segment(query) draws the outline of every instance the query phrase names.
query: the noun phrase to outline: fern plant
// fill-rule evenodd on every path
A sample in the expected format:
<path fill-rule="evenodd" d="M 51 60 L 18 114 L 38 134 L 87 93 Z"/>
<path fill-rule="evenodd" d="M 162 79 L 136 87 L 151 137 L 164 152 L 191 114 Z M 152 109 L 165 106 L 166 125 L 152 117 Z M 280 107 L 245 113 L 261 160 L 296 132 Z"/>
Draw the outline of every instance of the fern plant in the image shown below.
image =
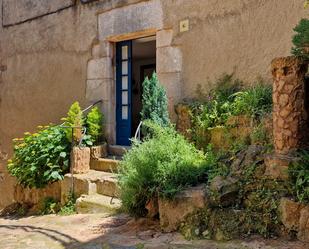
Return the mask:
<path fill-rule="evenodd" d="M 294 29 L 294 30 L 296 33 L 293 37 L 292 41 L 294 45 L 294 46 L 291 51 L 293 55 L 306 59 L 309 59 L 309 19 L 301 19 L 299 23 Z"/>
<path fill-rule="evenodd" d="M 166 126 L 170 123 L 168 111 L 168 102 L 165 90 L 163 86 L 161 86 L 157 77 L 156 73 L 153 73 L 151 78 L 146 77 L 143 83 L 143 90 L 142 103 L 143 107 L 141 112 L 141 116 L 142 120 L 150 120 L 157 124 L 161 126 Z"/>
<path fill-rule="evenodd" d="M 67 117 L 62 119 L 64 122 L 65 120 L 65 126 L 71 127 L 76 127 L 72 129 L 74 130 L 73 131 L 73 138 L 72 135 L 72 130 L 70 129 L 66 129 L 66 136 L 69 142 L 72 142 L 72 140 L 75 142 L 79 142 L 82 136 L 82 126 L 84 125 L 83 116 L 81 108 L 79 104 L 79 102 L 75 101 L 71 106 L 67 114 Z M 76 128 L 77 127 L 79 127 L 81 128 Z"/>
<path fill-rule="evenodd" d="M 86 118 L 86 120 L 87 134 L 90 135 L 90 140 L 95 144 L 101 141 L 102 139 L 103 132 L 102 131 L 103 115 L 99 109 L 98 107 L 94 107 L 88 114 Z"/>

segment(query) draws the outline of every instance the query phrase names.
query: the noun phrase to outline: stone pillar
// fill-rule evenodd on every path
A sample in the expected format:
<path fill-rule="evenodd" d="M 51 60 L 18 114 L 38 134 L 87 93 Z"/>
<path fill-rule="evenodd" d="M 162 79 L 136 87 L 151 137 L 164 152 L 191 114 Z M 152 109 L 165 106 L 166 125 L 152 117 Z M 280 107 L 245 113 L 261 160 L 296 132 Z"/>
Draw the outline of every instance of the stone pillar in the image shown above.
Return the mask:
<path fill-rule="evenodd" d="M 265 175 L 270 178 L 284 180 L 288 179 L 288 168 L 290 164 L 298 160 L 298 158 L 292 156 L 291 152 L 304 147 L 307 142 L 306 140 L 308 136 L 308 119 L 305 101 L 305 74 L 307 70 L 307 65 L 300 59 L 291 56 L 291 57 L 278 58 L 273 60 L 271 66 L 274 84 L 273 85 L 273 133 L 275 152 L 274 154 L 265 156 L 265 162 L 266 168 Z"/>
<path fill-rule="evenodd" d="M 113 44 L 107 41 L 99 41 L 93 45 L 92 52 L 92 59 L 88 61 L 87 74 L 87 78 L 86 99 L 89 104 L 91 104 L 99 100 L 103 100 L 101 109 L 104 115 L 105 124 L 105 129 L 104 133 L 109 143 L 114 144 L 115 140 L 115 125 L 116 121 L 115 114 L 115 89 L 114 72 L 112 63 L 113 51 Z"/>
<path fill-rule="evenodd" d="M 307 111 L 305 108 L 305 83 L 304 85 L 305 74 L 307 70 L 307 65 L 301 60 L 295 57 L 276 58 L 272 62 L 272 73 L 274 82 L 273 89 L 273 126 L 274 144 L 276 153 L 285 155 L 292 151 L 301 148 L 306 143 L 305 138 L 308 134 L 306 133 L 308 125 L 308 118 Z"/>
<path fill-rule="evenodd" d="M 176 46 L 172 46 L 173 32 L 172 30 L 161 30 L 157 32 L 157 50 L 156 54 L 157 58 L 157 70 L 158 78 L 160 82 L 165 88 L 167 94 L 168 100 L 170 119 L 174 122 L 176 122 L 177 118 L 175 111 L 175 105 L 181 100 L 182 84 L 182 79 L 181 75 L 182 67 L 182 54 L 180 48 Z"/>

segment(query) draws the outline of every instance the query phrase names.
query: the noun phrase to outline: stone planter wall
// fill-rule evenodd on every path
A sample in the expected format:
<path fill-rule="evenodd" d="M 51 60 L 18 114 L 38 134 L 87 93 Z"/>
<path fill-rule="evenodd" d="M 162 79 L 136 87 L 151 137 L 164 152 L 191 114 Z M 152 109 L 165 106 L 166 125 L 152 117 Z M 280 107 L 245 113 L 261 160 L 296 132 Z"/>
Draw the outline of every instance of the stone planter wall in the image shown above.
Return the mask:
<path fill-rule="evenodd" d="M 33 210 L 37 210 L 39 209 L 39 205 L 43 202 L 45 198 L 49 197 L 54 198 L 56 202 L 61 200 L 61 185 L 60 181 L 59 181 L 48 185 L 48 186 L 42 189 L 29 188 L 25 188 L 20 185 L 16 185 L 15 187 L 14 194 L 14 201 L 22 204 L 26 204 L 33 208 Z"/>

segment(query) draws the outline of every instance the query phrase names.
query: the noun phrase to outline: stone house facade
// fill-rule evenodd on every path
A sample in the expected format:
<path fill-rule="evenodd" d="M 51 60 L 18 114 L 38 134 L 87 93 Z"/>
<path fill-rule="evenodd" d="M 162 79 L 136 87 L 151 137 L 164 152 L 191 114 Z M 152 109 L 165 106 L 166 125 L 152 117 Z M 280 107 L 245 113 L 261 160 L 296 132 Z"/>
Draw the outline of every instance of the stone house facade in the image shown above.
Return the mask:
<path fill-rule="evenodd" d="M 107 140 L 112 144 L 117 144 L 117 121 L 119 117 L 129 117 L 132 124 L 130 128 L 131 134 L 138 123 L 136 116 L 140 107 L 141 83 L 143 77 L 155 69 L 160 81 L 167 91 L 171 118 L 175 120 L 174 105 L 186 98 L 194 97 L 198 84 L 202 85 L 206 90 L 212 87 L 209 82 L 223 73 L 233 73 L 241 79 L 251 82 L 258 76 L 270 79 L 270 62 L 274 57 L 290 55 L 292 30 L 300 18 L 308 14 L 303 8 L 303 0 L 128 0 L 24 0 L 0 0 L 1 11 L 0 16 L 0 156 L 0 207 L 12 201 L 13 181 L 6 173 L 6 158 L 12 154 L 12 139 L 21 136 L 26 131 L 33 131 L 37 125 L 59 122 L 72 102 L 78 100 L 84 107 L 98 100 L 103 100 L 102 109 L 105 115 Z M 124 73 L 128 68 L 130 73 Z"/>

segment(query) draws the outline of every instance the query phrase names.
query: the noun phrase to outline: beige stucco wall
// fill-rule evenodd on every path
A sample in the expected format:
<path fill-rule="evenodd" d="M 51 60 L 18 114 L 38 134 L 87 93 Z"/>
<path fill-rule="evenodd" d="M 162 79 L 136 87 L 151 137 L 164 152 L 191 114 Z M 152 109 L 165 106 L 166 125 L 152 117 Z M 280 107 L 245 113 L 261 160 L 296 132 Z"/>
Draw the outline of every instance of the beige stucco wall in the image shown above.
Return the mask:
<path fill-rule="evenodd" d="M 290 55 L 292 30 L 300 19 L 302 17 L 308 17 L 309 10 L 304 10 L 303 5 L 303 0 L 209 0 L 194 1 L 180 0 L 174 1 L 168 0 L 162 2 L 165 16 L 164 21 L 164 27 L 172 27 L 176 32 L 179 28 L 179 21 L 188 18 L 190 21 L 190 31 L 182 33 L 175 32 L 173 43 L 180 46 L 183 56 L 183 68 L 182 72 L 184 85 L 183 92 L 186 97 L 191 97 L 194 93 L 198 84 L 202 84 L 209 89 L 208 77 L 211 81 L 225 72 L 230 73 L 235 72 L 236 76 L 253 83 L 257 76 L 261 76 L 270 81 L 270 62 L 274 57 Z"/>
<path fill-rule="evenodd" d="M 208 82 L 225 72 L 233 72 L 242 79 L 252 83 L 258 75 L 270 79 L 269 66 L 270 62 L 274 57 L 288 55 L 291 47 L 292 29 L 301 17 L 308 15 L 308 10 L 303 10 L 303 0 L 174 0 L 150 0 L 150 2 L 160 2 L 158 13 L 151 16 L 151 22 L 158 22 L 154 28 L 159 27 L 158 36 L 161 40 L 157 53 L 159 55 L 158 66 L 160 77 L 170 92 L 178 92 L 173 97 L 174 101 L 193 96 L 198 84 L 203 84 L 207 90 L 211 87 Z M 101 0 L 83 6 L 77 0 L 77 5 L 57 11 L 61 6 L 50 6 L 53 13 L 25 22 L 26 17 L 32 18 L 47 12 L 39 8 L 29 13 L 18 13 L 9 19 L 10 23 L 18 22 L 18 15 L 24 23 L 7 27 L 0 26 L 0 151 L 11 154 L 11 139 L 20 136 L 26 131 L 33 131 L 37 125 L 53 122 L 58 123 L 60 118 L 64 116 L 70 104 L 77 99 L 82 105 L 86 105 L 87 70 L 88 63 L 93 57 L 91 53 L 93 45 L 101 39 L 98 20 L 100 15 L 109 15 L 110 9 L 119 8 L 135 9 L 134 4 L 147 5 L 143 0 Z M 5 173 L 5 161 L 1 160 L 0 165 L 0 207 L 12 200 L 12 186 Z M 134 16 L 125 22 L 133 26 L 124 29 L 123 25 L 116 25 L 118 19 L 110 20 L 111 30 L 104 29 L 101 34 L 118 34 L 117 28 L 131 32 L 134 24 L 137 28 L 142 26 L 131 20 Z M 181 33 L 179 32 L 179 21 L 189 18 L 191 30 Z M 147 21 L 147 15 L 139 17 L 138 22 Z M 0 0 L 0 7 L 3 1 L 19 1 L 17 0 Z M 173 62 L 174 57 L 181 62 Z M 0 12 L 0 20 L 2 20 L 2 12 Z M 3 181 L 1 174 L 5 174 Z"/>

